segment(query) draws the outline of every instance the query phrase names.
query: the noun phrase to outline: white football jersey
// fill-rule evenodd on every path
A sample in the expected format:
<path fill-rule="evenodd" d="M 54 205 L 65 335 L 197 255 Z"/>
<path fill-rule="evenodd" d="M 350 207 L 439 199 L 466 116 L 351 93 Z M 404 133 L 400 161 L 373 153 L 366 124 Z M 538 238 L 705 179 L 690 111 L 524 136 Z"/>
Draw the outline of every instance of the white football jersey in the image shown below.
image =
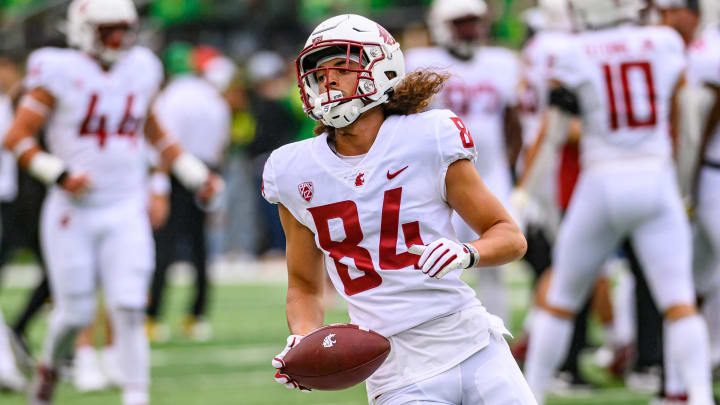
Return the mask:
<path fill-rule="evenodd" d="M 520 66 L 516 54 L 506 49 L 495 47 L 481 47 L 477 49 L 473 58 L 468 61 L 463 61 L 451 55 L 445 48 L 439 47 L 413 48 L 405 52 L 406 68 L 408 72 L 423 68 L 451 74 L 442 91 L 434 99 L 431 107 L 449 109 L 457 114 L 467 125 L 474 137 L 478 152 L 476 166 L 483 180 L 489 173 L 499 168 L 507 172 L 507 180 L 510 181 L 504 134 L 503 118 L 506 107 L 517 104 L 517 93 L 520 77 Z"/>
<path fill-rule="evenodd" d="M 535 34 L 525 46 L 522 52 L 522 80 L 519 93 L 519 103 L 522 110 L 523 132 L 523 141 L 526 148 L 533 145 L 539 134 L 543 114 L 547 108 L 549 96 L 549 81 L 551 73 L 551 67 L 556 59 L 558 50 L 563 49 L 563 45 L 571 34 L 559 31 L 542 31 Z"/>
<path fill-rule="evenodd" d="M 349 302 L 349 314 L 352 322 L 372 329 L 386 336 L 391 336 L 432 319 L 480 304 L 471 288 L 460 279 L 460 271 L 452 272 L 440 280 L 430 278 L 415 268 L 419 256 L 406 252 L 412 244 L 426 244 L 443 237 L 457 240 L 451 224 L 452 210 L 445 200 L 445 175 L 449 165 L 460 159 L 475 160 L 476 154 L 474 142 L 462 121 L 447 109 L 433 111 L 405 116 L 390 116 L 384 122 L 369 152 L 357 165 L 350 165 L 335 154 L 328 144 L 326 134 L 287 145 L 274 151 L 267 160 L 263 176 L 263 194 L 270 203 L 282 203 L 298 221 L 314 233 L 317 246 L 325 254 L 325 266 L 336 289 Z"/>
<path fill-rule="evenodd" d="M 230 135 L 231 113 L 229 105 L 217 89 L 204 79 L 193 75 L 181 75 L 173 78 L 158 96 L 153 106 L 153 112 L 155 117 L 168 134 L 178 140 L 185 150 L 197 157 L 210 166 L 216 168 L 221 166 L 224 150 L 228 143 Z"/>
<path fill-rule="evenodd" d="M 644 27 L 632 25 L 623 25 L 618 27 L 585 32 L 572 37 L 563 50 L 559 52 L 552 69 L 552 78 L 560 82 L 578 96 L 583 124 L 583 136 L 581 140 L 581 159 L 584 167 L 616 160 L 634 160 L 638 158 L 658 158 L 669 161 L 672 153 L 669 125 L 672 93 L 684 71 L 685 63 L 684 45 L 680 36 L 671 28 L 655 26 Z"/>
<path fill-rule="evenodd" d="M 0 201 L 11 201 L 15 199 L 17 195 L 17 163 L 14 154 L 3 148 L 0 152 Z M 12 102 L 9 96 L 0 91 L 0 140 L 4 140 L 7 131 L 12 123 L 13 117 Z"/>
<path fill-rule="evenodd" d="M 51 93 L 55 99 L 54 111 L 48 120 L 45 130 L 46 145 L 49 151 L 63 160 L 71 172 L 81 172 L 89 175 L 92 182 L 90 192 L 79 202 L 90 204 L 104 204 L 146 192 L 145 181 L 148 170 L 143 128 L 149 106 L 162 81 L 163 74 L 161 62 L 150 50 L 142 47 L 134 47 L 107 71 L 103 70 L 97 62 L 85 54 L 75 49 L 43 48 L 32 53 L 28 61 L 28 73 L 24 83 L 27 89 L 40 87 Z"/>
<path fill-rule="evenodd" d="M 704 31 L 691 48 L 689 56 L 688 76 L 689 80 L 692 84 L 699 85 L 708 84 L 716 86 L 720 86 L 720 28 L 715 26 Z M 720 128 L 717 128 L 708 142 L 705 152 L 704 159 L 714 163 L 720 163 Z"/>
<path fill-rule="evenodd" d="M 520 75 L 519 61 L 515 53 L 503 48 L 489 47 L 478 47 L 472 59 L 466 62 L 453 56 L 444 47 L 416 48 L 408 50 L 405 54 L 407 70 L 428 69 L 451 74 L 443 89 L 434 99 L 431 107 L 451 109 L 465 122 L 475 141 L 478 157 L 475 163 L 475 167 L 488 188 L 508 207 L 507 203 L 512 186 L 511 170 L 507 158 L 504 129 L 504 114 L 507 107 L 516 105 Z M 453 219 L 454 227 L 459 238 L 463 241 L 475 240 L 479 236 L 456 214 Z"/>

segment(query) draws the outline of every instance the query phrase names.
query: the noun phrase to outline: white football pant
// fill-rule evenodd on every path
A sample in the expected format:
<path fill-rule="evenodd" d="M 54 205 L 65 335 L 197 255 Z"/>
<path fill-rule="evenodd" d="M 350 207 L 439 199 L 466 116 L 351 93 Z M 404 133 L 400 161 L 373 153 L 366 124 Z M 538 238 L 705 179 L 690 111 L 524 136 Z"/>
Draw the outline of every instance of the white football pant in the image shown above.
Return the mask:
<path fill-rule="evenodd" d="M 371 403 L 371 405 L 451 405 L 472 404 L 495 405 L 537 405 L 527 384 L 504 339 L 491 338 L 489 345 L 454 367 L 442 373 L 417 383 L 382 394 Z"/>

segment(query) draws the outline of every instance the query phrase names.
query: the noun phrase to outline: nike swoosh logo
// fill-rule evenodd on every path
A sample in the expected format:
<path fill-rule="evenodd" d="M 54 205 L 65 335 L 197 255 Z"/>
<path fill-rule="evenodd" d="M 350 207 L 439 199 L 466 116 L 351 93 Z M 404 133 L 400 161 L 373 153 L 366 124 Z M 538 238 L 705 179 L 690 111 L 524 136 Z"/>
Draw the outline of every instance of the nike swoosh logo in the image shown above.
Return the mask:
<path fill-rule="evenodd" d="M 388 170 L 387 174 L 387 178 L 390 179 L 392 179 L 408 168 L 410 166 L 405 166 L 405 167 L 401 169 L 394 173 L 392 173 Z"/>

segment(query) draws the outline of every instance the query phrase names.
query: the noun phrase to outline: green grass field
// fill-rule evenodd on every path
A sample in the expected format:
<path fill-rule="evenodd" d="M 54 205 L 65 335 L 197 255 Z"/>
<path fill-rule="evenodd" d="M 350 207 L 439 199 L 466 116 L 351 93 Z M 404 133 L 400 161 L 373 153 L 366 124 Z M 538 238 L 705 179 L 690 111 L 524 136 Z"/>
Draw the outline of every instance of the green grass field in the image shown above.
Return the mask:
<path fill-rule="evenodd" d="M 278 405 L 293 404 L 360 405 L 367 404 L 364 386 L 360 385 L 346 391 L 304 393 L 288 390 L 274 382 L 270 359 L 282 348 L 287 332 L 284 315 L 284 301 L 285 289 L 282 284 L 219 285 L 213 290 L 212 321 L 215 336 L 209 343 L 194 343 L 176 336 L 167 343 L 152 345 L 152 404 L 157 405 Z M 630 392 L 615 382 L 604 381 L 605 387 L 586 395 L 551 399 L 550 404 L 618 404 L 631 405 L 648 403 L 648 396 Z M 69 383 L 62 383 L 57 398 L 56 405 L 120 405 L 120 393 L 116 390 L 101 393 L 78 394 Z M 174 286 L 169 292 L 167 305 L 168 323 L 177 330 L 189 290 L 185 287 Z M 7 319 L 13 319 L 28 291 L 20 288 L 7 288 L 0 295 L 0 304 Z M 35 348 L 39 347 L 44 329 L 44 319 L 40 319 L 31 328 L 31 343 Z M 22 395 L 0 393 L 0 405 L 15 405 L 26 404 Z M 348 322 L 348 317 L 343 309 L 327 312 L 326 322 Z M 595 379 L 602 381 L 602 376 L 595 370 Z"/>

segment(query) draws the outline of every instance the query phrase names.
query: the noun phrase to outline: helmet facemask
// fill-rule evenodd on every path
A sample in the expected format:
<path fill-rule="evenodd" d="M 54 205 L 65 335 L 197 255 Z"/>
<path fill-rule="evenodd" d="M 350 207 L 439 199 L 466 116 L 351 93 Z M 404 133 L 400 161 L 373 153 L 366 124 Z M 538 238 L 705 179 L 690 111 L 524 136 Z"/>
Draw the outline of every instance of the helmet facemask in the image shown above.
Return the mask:
<path fill-rule="evenodd" d="M 444 47 L 460 59 L 467 60 L 472 58 L 476 47 L 486 39 L 488 27 L 486 21 L 488 7 L 484 0 L 433 0 L 427 16 L 427 22 L 433 40 L 436 44 Z"/>
<path fill-rule="evenodd" d="M 133 0 L 73 0 L 68 9 L 67 34 L 68 44 L 97 59 L 104 65 L 109 65 L 115 62 L 136 43 L 138 28 L 138 17 Z"/>
<path fill-rule="evenodd" d="M 487 28 L 485 23 L 483 17 L 474 15 L 470 15 L 449 21 L 448 24 L 453 34 L 453 41 L 448 47 L 452 52 L 461 58 L 467 60 L 473 57 L 475 47 L 481 44 L 487 36 Z"/>
<path fill-rule="evenodd" d="M 386 101 L 391 94 L 378 94 L 372 69 L 376 63 L 385 59 L 387 55 L 382 45 L 375 43 L 364 43 L 349 41 L 328 40 L 320 41 L 305 49 L 296 60 L 298 83 L 305 111 L 312 118 L 332 127 L 341 128 L 351 124 L 364 112 Z M 351 94 L 343 94 L 339 89 L 332 89 L 329 82 L 320 85 L 318 77 L 330 78 L 332 71 L 355 74 L 354 88 Z"/>
<path fill-rule="evenodd" d="M 135 44 L 137 40 L 138 33 L 137 25 L 123 22 L 119 23 L 107 24 L 100 24 L 96 26 L 96 34 L 92 52 L 97 57 L 104 63 L 111 64 L 115 62 Z"/>

